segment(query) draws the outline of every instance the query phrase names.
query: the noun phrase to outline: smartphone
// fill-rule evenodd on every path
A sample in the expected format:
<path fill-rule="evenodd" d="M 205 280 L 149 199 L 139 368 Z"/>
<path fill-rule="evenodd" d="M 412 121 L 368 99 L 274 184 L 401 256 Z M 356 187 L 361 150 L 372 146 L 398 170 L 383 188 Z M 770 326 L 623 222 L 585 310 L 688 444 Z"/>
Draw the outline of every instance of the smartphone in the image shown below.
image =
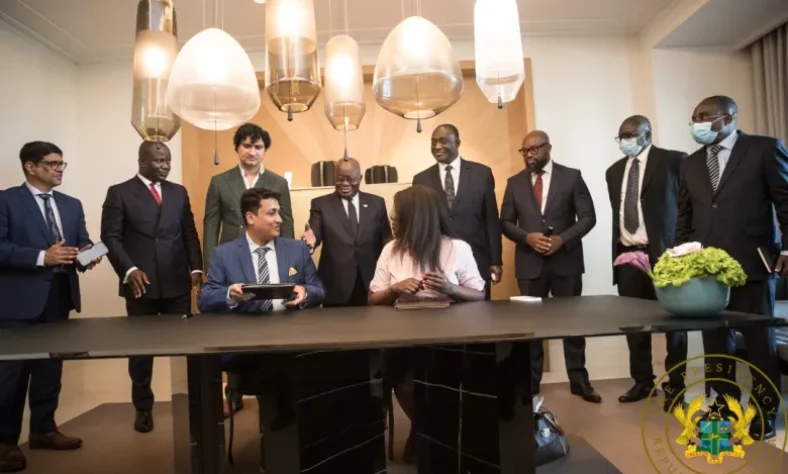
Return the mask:
<path fill-rule="evenodd" d="M 108 250 L 106 246 L 103 242 L 99 242 L 95 244 L 90 248 L 82 252 L 77 255 L 77 260 L 81 265 L 86 266 L 90 264 L 93 261 L 107 254 Z"/>
<path fill-rule="evenodd" d="M 542 234 L 546 237 L 550 237 L 553 233 L 554 231 L 554 227 L 551 226 L 546 229 L 546 231 Z"/>

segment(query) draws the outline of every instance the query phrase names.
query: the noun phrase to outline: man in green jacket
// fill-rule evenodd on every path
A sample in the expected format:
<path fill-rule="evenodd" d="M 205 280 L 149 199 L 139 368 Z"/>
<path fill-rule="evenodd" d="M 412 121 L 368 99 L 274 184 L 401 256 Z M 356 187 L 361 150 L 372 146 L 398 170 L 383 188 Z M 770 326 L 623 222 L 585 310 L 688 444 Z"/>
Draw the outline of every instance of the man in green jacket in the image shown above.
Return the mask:
<path fill-rule="evenodd" d="M 271 146 L 271 138 L 268 132 L 255 124 L 247 123 L 237 129 L 233 139 L 234 148 L 239 158 L 239 167 L 234 167 L 212 178 L 207 193 L 204 218 L 203 241 L 204 268 L 208 268 L 213 251 L 218 245 L 235 240 L 245 232 L 244 219 L 240 210 L 240 200 L 243 192 L 251 187 L 268 189 L 280 194 L 281 237 L 294 239 L 294 226 L 289 189 L 286 179 L 264 168 L 262 163 L 265 153 Z M 228 373 L 226 392 L 227 403 L 233 403 L 235 411 L 243 409 L 243 400 L 237 391 L 238 385 L 237 375 Z"/>

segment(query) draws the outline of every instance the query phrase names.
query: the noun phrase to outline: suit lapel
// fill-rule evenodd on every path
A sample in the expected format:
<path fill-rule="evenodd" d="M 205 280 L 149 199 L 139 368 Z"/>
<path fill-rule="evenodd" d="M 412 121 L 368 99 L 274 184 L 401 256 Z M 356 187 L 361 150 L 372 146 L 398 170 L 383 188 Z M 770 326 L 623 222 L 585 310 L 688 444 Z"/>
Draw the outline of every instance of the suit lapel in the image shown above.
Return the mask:
<path fill-rule="evenodd" d="M 544 216 L 548 215 L 549 212 L 553 204 L 557 190 L 561 183 L 563 176 L 563 172 L 561 168 L 555 163 L 553 163 L 552 171 L 552 175 L 550 181 L 547 197 L 547 201 L 544 207 Z"/>
<path fill-rule="evenodd" d="M 29 213 L 33 215 L 37 225 L 43 236 L 50 245 L 54 244 L 54 238 L 47 227 L 46 222 L 36 200 L 37 199 L 27 187 L 24 183 L 19 189 L 21 199 L 27 208 Z"/>
<path fill-rule="evenodd" d="M 343 203 L 342 202 L 342 198 L 334 192 L 330 201 L 330 207 L 336 218 L 341 224 L 351 241 L 354 240 L 352 237 L 350 222 Z"/>
<path fill-rule="evenodd" d="M 234 204 L 240 205 L 241 197 L 246 188 L 244 181 L 245 178 L 242 176 L 240 170 L 236 167 L 232 168 L 227 177 L 227 181 L 234 199 Z M 258 180 L 256 186 L 258 186 L 262 180 L 262 175 Z"/>
<path fill-rule="evenodd" d="M 72 231 L 71 224 L 71 220 L 67 218 L 70 210 L 62 195 L 57 192 L 53 192 L 54 197 L 60 218 L 62 229 L 63 238 L 67 240 L 69 235 L 74 235 Z"/>
<path fill-rule="evenodd" d="M 289 275 L 289 270 L 290 266 L 288 253 L 286 251 L 281 239 L 276 239 L 274 242 L 276 256 L 280 283 L 288 283 L 290 278 Z"/>
<path fill-rule="evenodd" d="M 367 227 L 373 215 L 374 209 L 370 208 L 370 200 L 368 196 L 364 193 L 359 192 L 359 227 L 357 239 L 361 240 L 360 238 Z"/>
<path fill-rule="evenodd" d="M 626 168 L 627 160 L 622 160 L 614 169 L 612 174 L 611 193 L 612 198 L 616 216 L 619 212 L 621 198 L 620 197 L 623 184 L 624 175 Z"/>
<path fill-rule="evenodd" d="M 440 167 L 436 164 L 429 170 L 430 185 L 439 195 L 444 203 L 448 206 L 448 201 L 446 198 L 445 192 L 443 188 L 443 183 L 440 171 Z"/>
<path fill-rule="evenodd" d="M 523 188 L 527 195 L 526 201 L 531 207 L 533 212 L 541 216 L 541 209 L 538 208 L 534 192 L 532 181 L 532 174 L 527 171 L 521 174 L 521 179 Z"/>
<path fill-rule="evenodd" d="M 750 147 L 750 142 L 747 137 L 743 132 L 737 132 L 739 135 L 733 148 L 731 151 L 727 164 L 726 164 L 718 186 L 716 194 L 718 194 L 730 178 L 737 166 L 739 165 L 743 158 L 747 153 Z M 704 148 L 705 153 L 706 148 Z"/>
<path fill-rule="evenodd" d="M 136 175 L 133 179 L 133 184 L 134 194 L 144 207 L 148 208 L 152 212 L 158 212 L 160 207 L 156 201 L 151 191 Z M 161 200 L 164 200 L 163 195 Z M 162 184 L 162 190 L 164 187 Z"/>
<path fill-rule="evenodd" d="M 641 194 L 647 188 L 651 181 L 657 169 L 660 165 L 659 154 L 656 148 L 652 146 L 647 159 L 646 166 L 644 171 L 644 175 L 642 187 L 640 190 Z M 623 179 L 623 172 L 622 174 L 622 181 Z"/>
<path fill-rule="evenodd" d="M 249 247 L 245 232 L 244 235 L 238 238 L 236 242 L 238 253 L 238 260 L 246 282 L 257 284 L 257 279 L 255 275 L 255 271 L 253 265 L 253 259 Z"/>
<path fill-rule="evenodd" d="M 472 167 L 467 161 L 463 160 L 461 162 L 462 164 L 459 175 L 459 183 L 457 188 L 455 197 L 454 202 L 452 208 L 457 208 L 459 203 L 462 199 L 469 191 L 469 189 L 472 177 Z"/>

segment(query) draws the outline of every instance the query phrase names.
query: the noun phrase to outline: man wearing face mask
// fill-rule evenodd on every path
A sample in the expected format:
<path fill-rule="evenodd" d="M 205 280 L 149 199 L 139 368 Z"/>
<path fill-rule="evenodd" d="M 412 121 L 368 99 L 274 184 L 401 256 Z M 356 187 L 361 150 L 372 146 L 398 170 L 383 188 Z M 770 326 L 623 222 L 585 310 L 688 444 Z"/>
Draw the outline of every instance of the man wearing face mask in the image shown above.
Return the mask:
<path fill-rule="evenodd" d="M 582 239 L 595 226 L 596 220 L 592 198 L 579 170 L 566 167 L 551 161 L 551 145 L 548 135 L 541 131 L 533 131 L 524 138 L 519 152 L 524 158 L 526 169 L 509 179 L 505 190 L 501 212 L 503 234 L 516 244 L 515 259 L 515 273 L 522 295 L 538 297 L 569 297 L 581 295 L 584 266 Z M 585 337 L 573 337 L 562 340 L 571 393 L 593 403 L 601 403 L 601 398 L 591 385 L 585 365 Z M 531 344 L 532 395 L 539 394 L 544 362 L 543 345 Z"/>
<path fill-rule="evenodd" d="M 361 179 L 360 164 L 353 158 L 337 161 L 335 168 L 335 192 L 315 199 L 311 202 L 310 218 L 302 238 L 313 251 L 322 244 L 318 273 L 325 287 L 326 293 L 323 307 L 336 306 L 366 306 L 370 283 L 374 275 L 377 262 L 384 246 L 391 238 L 391 230 L 385 200 L 379 196 L 359 191 Z"/>
<path fill-rule="evenodd" d="M 681 194 L 676 237 L 677 243 L 697 241 L 708 247 L 715 247 L 724 250 L 740 263 L 748 277 L 745 286 L 731 288 L 728 310 L 767 315 L 774 315 L 775 278 L 788 275 L 788 154 L 782 142 L 774 138 L 750 135 L 736 129 L 738 108 L 733 99 L 722 95 L 706 98 L 695 108 L 690 126 L 693 137 L 702 147 L 683 162 L 681 168 Z M 750 434 L 756 441 L 775 437 L 775 419 L 780 400 L 780 375 L 774 328 L 744 328 L 739 330 L 744 339 L 749 361 L 761 370 L 777 387 L 779 393 L 774 393 L 771 384 L 759 373 L 754 374 L 753 391 L 764 414 L 764 423 L 758 415 L 750 425 Z M 734 354 L 735 346 L 734 334 L 730 329 L 703 332 L 705 354 Z M 739 399 L 741 392 L 733 382 L 710 382 L 720 399 L 724 393 Z M 721 377 L 734 376 L 736 371 L 731 360 L 706 357 L 706 364 L 712 366 L 722 365 Z M 759 247 L 774 255 L 778 255 L 773 271 L 768 271 L 758 255 Z M 779 227 L 775 227 L 775 214 Z"/>
<path fill-rule="evenodd" d="M 622 253 L 640 251 L 648 255 L 652 265 L 674 243 L 679 197 L 679 171 L 681 162 L 687 155 L 681 152 L 662 149 L 652 144 L 652 130 L 650 121 L 644 116 L 636 115 L 623 120 L 616 140 L 625 156 L 607 169 L 606 180 L 613 214 L 612 231 L 612 254 L 613 262 Z M 652 364 L 652 339 L 650 334 L 631 334 L 626 336 L 630 355 L 630 374 L 636 384 L 618 399 L 622 403 L 635 402 L 647 398 L 654 386 L 655 376 Z M 619 296 L 656 300 L 653 284 L 647 275 L 632 265 L 618 265 L 613 268 L 613 284 L 617 285 Z M 667 351 L 665 366 L 669 369 L 687 358 L 687 332 L 667 332 L 666 337 Z M 662 387 L 665 393 L 665 411 L 669 410 L 685 387 L 682 370 L 674 370 Z"/>

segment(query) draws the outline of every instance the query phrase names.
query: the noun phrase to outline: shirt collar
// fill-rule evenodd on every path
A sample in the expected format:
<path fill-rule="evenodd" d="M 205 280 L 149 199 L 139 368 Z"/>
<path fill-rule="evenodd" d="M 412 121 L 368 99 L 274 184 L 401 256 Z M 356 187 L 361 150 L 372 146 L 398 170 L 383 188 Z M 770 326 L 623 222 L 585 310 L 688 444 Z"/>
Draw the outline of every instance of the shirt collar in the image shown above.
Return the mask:
<path fill-rule="evenodd" d="M 438 163 L 441 173 L 445 173 L 445 170 L 447 166 L 451 165 L 452 167 L 452 171 L 459 170 L 461 166 L 461 162 L 462 160 L 461 156 L 458 155 L 456 159 L 450 163 L 446 164 L 442 163 Z"/>
<path fill-rule="evenodd" d="M 153 182 L 148 179 L 144 177 L 140 174 L 138 172 L 137 176 L 145 185 L 146 187 L 150 188 L 150 187 Z M 160 186 L 160 182 L 156 182 L 158 183 L 154 183 L 158 186 Z"/>
<path fill-rule="evenodd" d="M 728 150 L 732 150 L 738 138 L 738 132 L 734 132 L 720 142 L 719 143 L 718 145 Z"/>
<path fill-rule="evenodd" d="M 30 191 L 35 196 L 42 194 L 54 195 L 53 194 L 53 189 L 48 192 L 43 192 L 36 188 L 27 181 L 25 181 L 25 184 Z"/>
<path fill-rule="evenodd" d="M 251 254 L 254 254 L 257 249 L 263 247 L 268 248 L 275 253 L 274 239 L 265 246 L 261 246 L 254 242 L 247 231 L 246 236 L 247 242 L 249 246 Z"/>
<path fill-rule="evenodd" d="M 243 167 L 239 164 L 239 166 L 238 167 L 242 177 L 243 178 L 245 179 L 246 177 Z M 258 175 L 258 177 L 262 175 L 265 171 L 264 165 L 261 162 L 260 169 Z"/>

